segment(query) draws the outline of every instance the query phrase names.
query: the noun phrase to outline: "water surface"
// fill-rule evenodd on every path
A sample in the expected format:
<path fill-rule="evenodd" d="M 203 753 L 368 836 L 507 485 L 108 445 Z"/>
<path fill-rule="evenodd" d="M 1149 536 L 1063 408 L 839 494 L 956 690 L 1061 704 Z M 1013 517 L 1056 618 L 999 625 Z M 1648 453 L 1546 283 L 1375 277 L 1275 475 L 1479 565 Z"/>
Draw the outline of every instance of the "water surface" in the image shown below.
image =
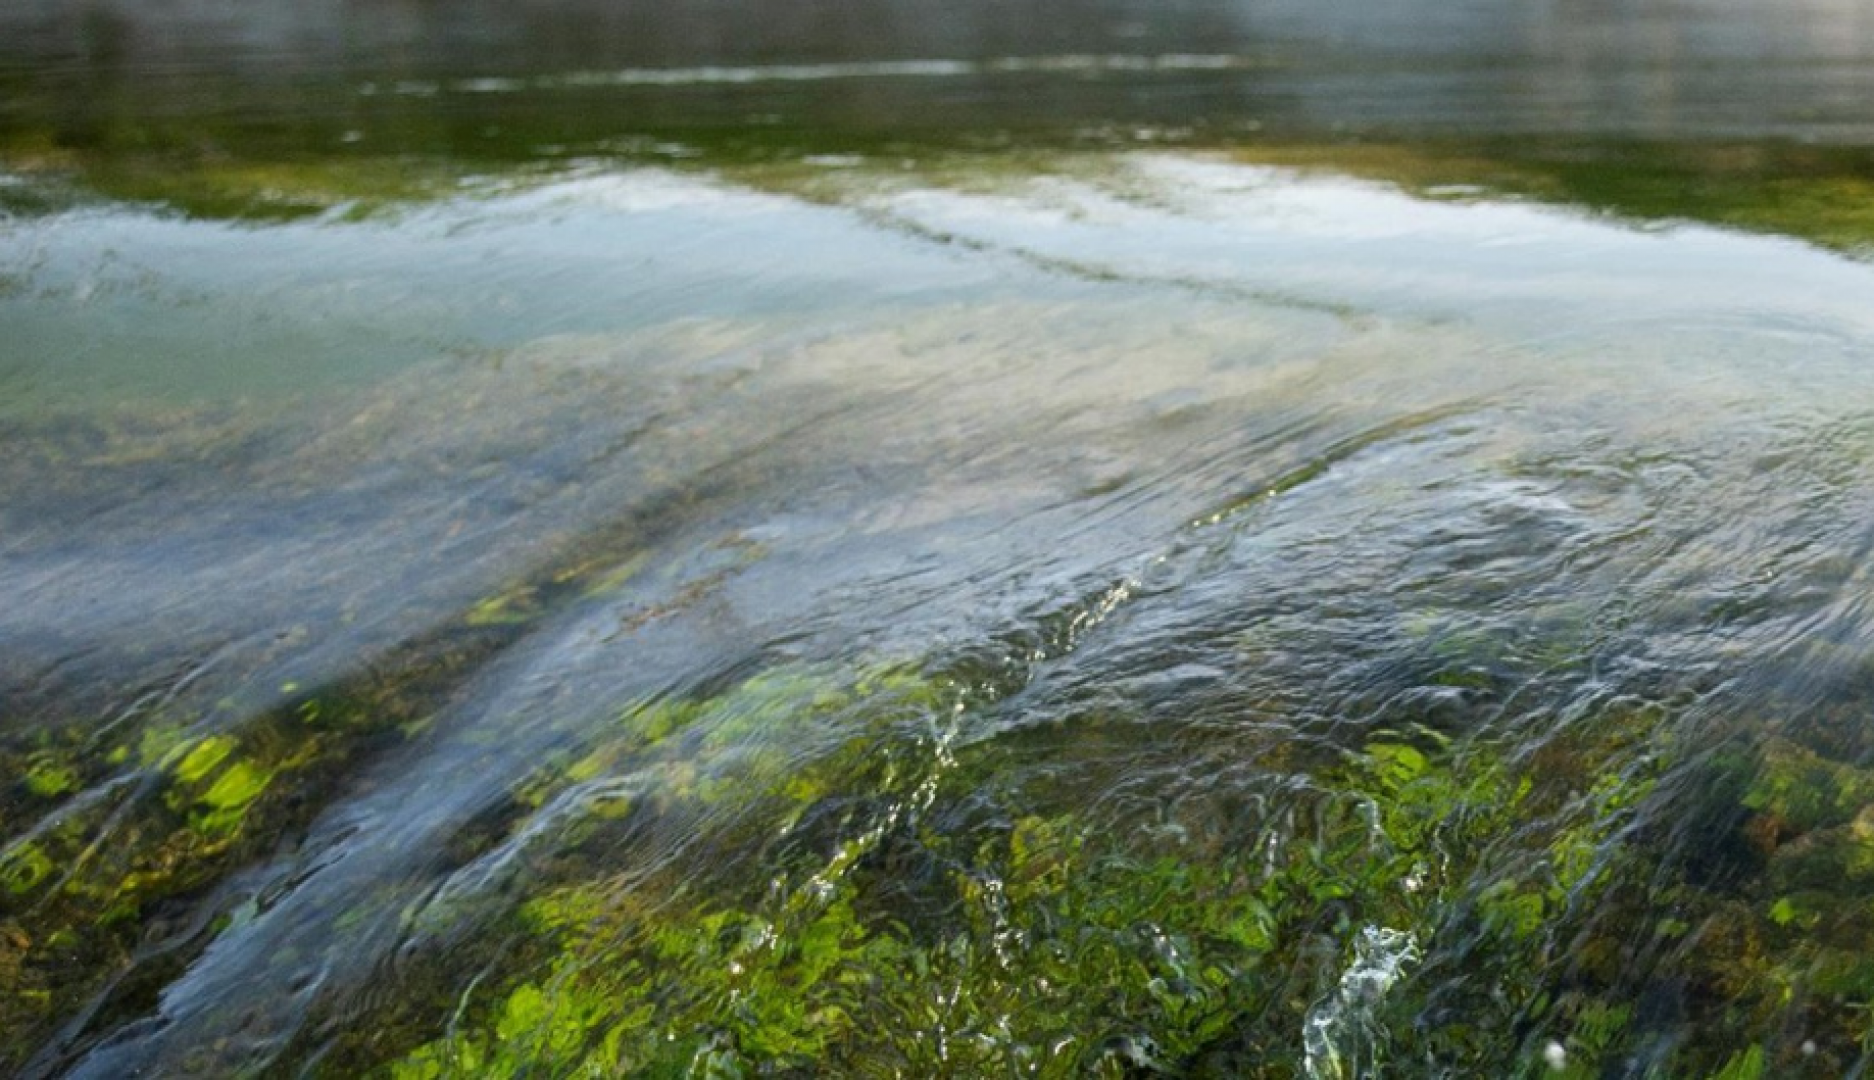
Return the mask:
<path fill-rule="evenodd" d="M 1874 423 L 1869 32 L 1853 4 L 1381 6 L 1358 19 L 1301 5 L 700 6 L 656 15 L 614 6 L 22 6 L 0 16 L 0 583 L 0 1068 L 28 1075 L 1467 1075 L 1845 1075 L 1864 1069 L 1874 967 L 1864 912 L 1874 871 L 1869 581 Z"/>

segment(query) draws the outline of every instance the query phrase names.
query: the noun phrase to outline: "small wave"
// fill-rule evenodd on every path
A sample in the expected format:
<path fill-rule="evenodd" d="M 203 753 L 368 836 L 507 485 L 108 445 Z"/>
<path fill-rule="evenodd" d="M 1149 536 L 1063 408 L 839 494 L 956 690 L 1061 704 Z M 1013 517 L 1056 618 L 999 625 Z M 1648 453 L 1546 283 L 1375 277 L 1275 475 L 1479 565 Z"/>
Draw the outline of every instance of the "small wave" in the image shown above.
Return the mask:
<path fill-rule="evenodd" d="M 1124 54 L 1077 54 L 1003 57 L 984 60 L 937 59 L 730 66 L 718 65 L 664 68 L 638 67 L 606 71 L 582 71 L 531 78 L 479 77 L 458 80 L 448 85 L 451 90 L 464 93 L 497 94 L 533 89 L 600 87 L 667 87 L 825 81 L 855 79 L 944 79 L 1009 74 L 1071 74 L 1193 72 L 1248 70 L 1266 66 L 1262 60 L 1235 54 L 1179 54 L 1146 55 Z M 434 84 L 397 84 L 392 92 L 429 94 L 435 91 Z M 372 84 L 365 93 L 380 90 Z"/>

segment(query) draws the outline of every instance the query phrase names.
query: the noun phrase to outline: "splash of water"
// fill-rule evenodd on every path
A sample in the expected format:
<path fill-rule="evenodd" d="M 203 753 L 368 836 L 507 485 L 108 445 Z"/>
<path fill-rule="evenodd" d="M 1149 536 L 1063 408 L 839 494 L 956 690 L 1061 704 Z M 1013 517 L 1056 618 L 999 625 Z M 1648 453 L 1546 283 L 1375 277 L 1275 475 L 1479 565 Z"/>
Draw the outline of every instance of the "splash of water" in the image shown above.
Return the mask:
<path fill-rule="evenodd" d="M 1409 931 L 1370 926 L 1362 929 L 1354 944 L 1354 960 L 1343 973 L 1333 994 L 1310 1010 L 1303 1027 L 1305 1067 L 1310 1080 L 1344 1080 L 1349 1077 L 1367 1075 L 1379 1056 L 1386 1034 L 1375 1014 L 1389 991 L 1421 957 L 1416 936 Z"/>

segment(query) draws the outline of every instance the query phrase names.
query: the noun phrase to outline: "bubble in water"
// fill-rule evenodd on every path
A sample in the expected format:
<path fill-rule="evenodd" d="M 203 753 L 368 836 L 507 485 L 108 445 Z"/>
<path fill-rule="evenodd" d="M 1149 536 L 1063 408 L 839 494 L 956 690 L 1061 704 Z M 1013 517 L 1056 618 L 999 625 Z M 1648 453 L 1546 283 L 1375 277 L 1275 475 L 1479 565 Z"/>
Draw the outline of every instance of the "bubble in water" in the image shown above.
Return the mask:
<path fill-rule="evenodd" d="M 1549 1040 L 1544 1046 L 1542 1055 L 1544 1060 L 1550 1069 L 1557 1072 L 1563 1071 L 1566 1067 L 1567 1061 L 1567 1056 L 1565 1048 L 1561 1043 L 1555 1040 Z"/>

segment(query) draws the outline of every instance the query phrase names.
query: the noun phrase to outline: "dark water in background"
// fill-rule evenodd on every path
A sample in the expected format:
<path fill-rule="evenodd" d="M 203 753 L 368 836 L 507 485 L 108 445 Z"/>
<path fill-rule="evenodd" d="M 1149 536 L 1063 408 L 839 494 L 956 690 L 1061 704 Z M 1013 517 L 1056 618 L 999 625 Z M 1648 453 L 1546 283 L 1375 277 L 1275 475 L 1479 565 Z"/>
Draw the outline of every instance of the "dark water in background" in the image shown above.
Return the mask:
<path fill-rule="evenodd" d="M 39 1075 L 731 1075 L 768 1069 L 883 1075 L 1843 1075 L 1864 1070 L 1874 996 L 1874 673 L 1867 559 L 1874 530 L 1874 220 L 1874 9 L 1852 3 L 297 3 L 33 4 L 0 5 L 0 1071 Z"/>
<path fill-rule="evenodd" d="M 77 138 L 140 116 L 196 112 L 302 139 L 335 122 L 366 132 L 397 105 L 346 98 L 340 87 L 427 97 L 431 81 L 659 72 L 689 91 L 587 98 L 581 125 L 789 123 L 883 134 L 951 129 L 1067 132 L 1087 123 L 1160 123 L 1232 131 L 1253 123 L 1284 130 L 1492 131 L 1868 141 L 1874 14 L 1855 0 L 1449 3 L 1398 0 L 1332 6 L 1288 0 L 1194 0 L 1172 4 L 1088 0 L 783 2 L 681 4 L 539 3 L 21 3 L 0 12 L 0 60 L 9 81 L 6 113 L 49 116 Z M 487 82 L 476 92 L 423 101 L 418 109 L 439 129 L 541 108 L 507 101 Z M 996 60 L 1077 57 L 1119 60 L 1119 71 L 1066 76 L 995 70 Z M 826 65 L 841 78 L 736 88 L 774 65 Z M 908 61 L 961 61 L 957 68 L 893 68 Z M 1170 70 L 1141 74 L 1136 64 L 1169 61 Z"/>

